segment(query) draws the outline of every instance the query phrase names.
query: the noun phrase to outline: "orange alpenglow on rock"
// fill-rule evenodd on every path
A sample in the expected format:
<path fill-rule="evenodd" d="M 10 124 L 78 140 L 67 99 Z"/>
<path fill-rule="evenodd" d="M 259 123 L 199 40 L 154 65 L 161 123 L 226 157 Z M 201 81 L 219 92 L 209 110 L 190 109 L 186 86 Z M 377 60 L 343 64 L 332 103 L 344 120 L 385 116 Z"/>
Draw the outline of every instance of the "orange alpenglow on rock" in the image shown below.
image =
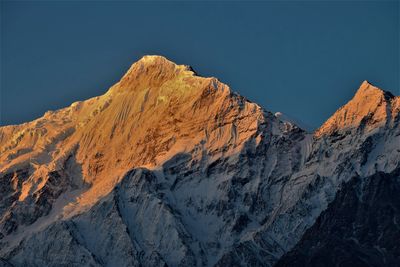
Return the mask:
<path fill-rule="evenodd" d="M 390 123 L 395 116 L 399 109 L 399 101 L 400 97 L 395 97 L 389 92 L 384 91 L 372 85 L 366 81 L 364 81 L 353 98 L 345 105 L 338 110 L 316 131 L 315 136 L 318 137 L 331 134 L 335 132 L 344 132 L 347 130 L 355 129 L 361 125 L 365 131 L 373 130 Z"/>
<path fill-rule="evenodd" d="M 324 212 L 332 209 L 331 203 L 342 203 L 342 199 L 334 201 L 339 190 L 347 206 L 357 207 L 359 219 L 354 224 L 347 212 L 343 216 L 346 223 L 335 218 L 336 210 L 329 216 L 327 233 L 333 228 L 348 230 L 349 241 L 355 249 L 348 252 L 350 258 L 361 254 L 363 264 L 367 254 L 379 265 L 397 266 L 396 246 L 391 243 L 398 228 L 390 214 L 399 215 L 397 194 L 390 193 L 400 186 L 398 179 L 400 156 L 400 99 L 365 82 L 350 101 L 336 112 L 314 133 L 303 130 L 297 123 L 281 113 L 274 114 L 230 91 L 229 87 L 216 79 L 199 77 L 189 66 L 178 65 L 161 56 L 145 56 L 131 66 L 125 75 L 103 95 L 79 102 L 59 110 L 46 112 L 43 117 L 23 124 L 0 127 L 0 265 L 23 266 L 201 266 L 272 266 L 296 245 Z M 362 225 L 362 231 L 355 231 L 351 226 L 372 218 L 381 211 L 381 203 L 391 209 L 380 216 L 385 222 L 374 221 L 376 242 L 363 240 L 365 231 L 370 231 L 369 225 Z M 329 248 L 331 243 L 319 238 L 309 251 L 320 246 Z M 347 243 L 339 248 L 339 261 L 350 248 Z M 322 228 L 317 225 L 312 234 L 320 238 Z M 345 185 L 350 185 L 350 191 L 342 191 Z M 363 206 L 371 203 L 380 204 L 376 206 Z M 353 190 L 354 183 L 361 188 Z M 377 243 L 381 249 L 375 253 Z"/>
<path fill-rule="evenodd" d="M 217 157 L 222 154 L 235 154 L 240 150 L 246 140 L 255 133 L 260 122 L 264 120 L 262 108 L 231 92 L 228 86 L 213 78 L 197 77 L 189 66 L 178 65 L 161 56 L 145 56 L 130 67 L 120 81 L 111 87 L 104 95 L 73 104 L 69 107 L 51 112 L 47 112 L 45 116 L 32 122 L 17 126 L 8 126 L 1 129 L 1 140 L 0 171 L 30 163 L 45 172 L 49 170 L 60 168 L 67 158 L 72 157 L 76 164 L 82 164 L 82 175 L 85 182 L 93 185 L 91 189 L 80 200 L 92 203 L 112 189 L 124 173 L 135 167 L 156 168 L 175 154 L 191 151 L 198 147 L 207 150 L 209 154 Z M 46 182 L 36 170 L 32 178 L 24 183 L 21 200 L 34 190 L 39 190 Z M 230 147 L 227 151 L 219 151 L 224 146 Z M 38 184 L 38 179 L 43 181 L 33 188 L 32 183 Z"/>

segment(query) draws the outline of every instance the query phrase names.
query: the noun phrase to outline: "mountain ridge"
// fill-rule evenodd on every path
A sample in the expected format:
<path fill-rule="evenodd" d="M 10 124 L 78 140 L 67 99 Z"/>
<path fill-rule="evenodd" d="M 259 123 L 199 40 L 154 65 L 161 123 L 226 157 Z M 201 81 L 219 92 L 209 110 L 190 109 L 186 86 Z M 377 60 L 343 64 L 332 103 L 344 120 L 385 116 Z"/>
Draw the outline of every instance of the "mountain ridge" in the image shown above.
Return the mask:
<path fill-rule="evenodd" d="M 119 261 L 121 266 L 178 265 L 216 266 L 237 265 L 271 266 L 300 241 L 304 233 L 335 198 L 336 192 L 355 175 L 367 177 L 379 172 L 388 173 L 397 168 L 400 162 L 399 135 L 399 99 L 365 82 L 360 87 L 354 97 L 334 114 L 315 133 L 307 133 L 293 123 L 283 121 L 258 105 L 230 91 L 229 87 L 216 79 L 199 77 L 189 66 L 176 64 L 161 56 L 146 56 L 131 66 L 125 75 L 103 95 L 72 104 L 64 109 L 46 113 L 43 117 L 23 125 L 0 127 L 0 181 L 2 188 L 0 203 L 0 257 L 17 266 L 57 264 L 51 260 L 53 254 L 65 258 L 66 264 L 79 265 L 71 255 L 78 253 L 82 264 L 113 266 L 113 262 Z M 105 248 L 93 243 L 97 231 L 110 233 L 98 237 L 101 243 L 118 246 L 113 240 L 121 240 L 126 248 L 117 250 L 125 255 L 117 259 L 108 255 Z M 67 245 L 70 254 L 56 249 Z M 41 254 L 41 258 L 33 262 L 32 256 Z M 365 99 L 373 100 L 371 106 L 365 105 Z M 96 225 L 94 233 L 87 225 Z M 172 257 L 172 251 L 180 251 Z M 58 241 L 56 235 L 64 236 Z M 118 230 L 112 231 L 112 224 Z M 44 246 L 35 247 L 38 242 Z M 103 212 L 102 206 L 109 207 Z"/>
<path fill-rule="evenodd" d="M 352 99 L 348 103 L 337 110 L 320 128 L 316 130 L 316 136 L 318 137 L 327 133 L 330 134 L 335 131 L 342 131 L 348 128 L 354 128 L 360 126 L 361 123 L 366 123 L 370 122 L 371 130 L 375 128 L 373 124 L 385 123 L 392 118 L 393 109 L 397 108 L 396 104 L 399 100 L 399 96 L 395 96 L 389 92 L 385 91 L 374 86 L 367 81 L 364 81 L 359 88 Z"/>

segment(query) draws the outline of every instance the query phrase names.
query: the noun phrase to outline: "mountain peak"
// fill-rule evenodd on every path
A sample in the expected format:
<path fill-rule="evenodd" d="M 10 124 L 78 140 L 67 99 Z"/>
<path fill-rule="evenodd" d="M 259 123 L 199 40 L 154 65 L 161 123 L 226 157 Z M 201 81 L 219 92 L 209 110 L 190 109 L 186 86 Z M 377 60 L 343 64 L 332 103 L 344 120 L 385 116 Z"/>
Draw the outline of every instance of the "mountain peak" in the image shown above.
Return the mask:
<path fill-rule="evenodd" d="M 154 62 L 152 61 L 158 60 L 169 61 L 166 57 L 159 55 L 145 55 L 138 61 L 149 62 Z"/>
<path fill-rule="evenodd" d="M 150 66 L 174 66 L 178 67 L 179 65 L 170 60 L 163 56 L 159 55 L 145 55 L 133 64 L 134 65 L 140 65 L 149 67 Z"/>
<path fill-rule="evenodd" d="M 136 85 L 147 84 L 152 84 L 154 88 L 160 86 L 164 82 L 168 80 L 174 79 L 179 76 L 184 77 L 190 76 L 194 76 L 195 73 L 191 67 L 187 65 L 179 65 L 171 61 L 165 57 L 157 55 L 146 55 L 131 65 L 131 66 L 122 78 L 119 83 L 119 87 L 126 89 Z"/>
<path fill-rule="evenodd" d="M 193 69 L 188 65 L 179 65 L 163 56 L 159 55 L 145 55 L 133 64 L 130 69 L 137 67 L 142 68 L 155 68 L 159 69 L 163 68 L 169 70 L 191 71 L 193 72 Z"/>
<path fill-rule="evenodd" d="M 334 217 L 318 216 L 325 210 L 335 214 L 336 199 L 349 207 L 360 207 L 353 199 L 374 203 L 376 191 L 367 191 L 370 179 L 378 191 L 392 196 L 393 190 L 381 190 L 382 179 L 397 177 L 400 158 L 399 144 L 400 100 L 365 82 L 353 99 L 333 116 L 321 129 L 322 134 L 359 124 L 359 132 L 353 131 L 351 138 L 318 139 L 296 127 L 281 113 L 272 114 L 237 94 L 230 92 L 229 87 L 216 79 L 197 76 L 186 66 L 176 64 L 161 56 L 145 56 L 131 66 L 126 75 L 104 95 L 76 103 L 24 124 L 0 128 L 0 266 L 59 266 L 60 258 L 65 265 L 96 266 L 100 264 L 116 266 L 231 266 L 274 265 L 276 260 L 304 239 L 306 229 L 315 229 L 324 247 L 332 241 L 324 237 L 326 227 L 312 227 L 320 218 L 335 222 Z M 386 215 L 387 220 L 379 221 L 378 229 L 384 229 L 384 237 L 380 232 L 373 236 L 388 242 L 377 244 L 386 250 L 398 228 L 393 224 L 388 232 L 386 226 L 394 220 Z M 362 138 L 366 124 L 384 121 L 390 115 L 393 122 L 371 139 Z M 356 250 L 372 251 L 376 246 L 368 241 L 357 246 Z M 363 212 L 356 222 L 375 216 L 375 211 L 366 206 L 368 213 Z M 386 199 L 375 207 L 395 206 L 400 201 Z M 342 224 L 329 224 L 328 228 L 340 227 L 345 234 L 354 232 L 349 220 L 350 229 L 344 229 Z M 396 253 L 379 254 L 380 258 L 395 259 Z M 348 248 L 340 244 L 336 259 L 342 259 L 341 250 Z M 345 185 L 350 185 L 344 196 L 337 199 Z M 391 188 L 397 189 L 397 184 L 387 184 Z M 349 214 L 346 209 L 340 216 Z"/>
<path fill-rule="evenodd" d="M 363 81 L 356 93 L 355 96 L 356 97 L 370 97 L 376 96 L 380 99 L 383 96 L 386 100 L 390 101 L 390 99 L 394 98 L 394 95 L 388 91 L 383 90 L 375 86 L 371 83 L 369 81 L 365 80 L 366 81 Z"/>
<path fill-rule="evenodd" d="M 353 99 L 355 98 L 362 97 L 366 97 L 381 96 L 385 91 L 373 85 L 369 82 L 366 80 L 362 82 L 360 86 L 356 92 Z"/>
<path fill-rule="evenodd" d="M 390 115 L 391 108 L 394 97 L 391 93 L 374 86 L 372 84 L 365 80 L 360 86 L 352 99 L 345 105 L 339 109 L 316 131 L 315 135 L 318 137 L 331 134 L 335 132 L 359 127 L 362 123 L 367 125 L 367 130 L 379 127 L 385 124 Z"/>
<path fill-rule="evenodd" d="M 265 119 L 263 110 L 257 105 L 246 100 L 242 97 L 231 93 L 229 87 L 216 79 L 197 76 L 186 65 L 178 65 L 161 56 L 146 56 L 133 64 L 123 78 L 104 95 L 74 104 L 67 108 L 50 114 L 37 121 L 24 126 L 24 132 L 38 132 L 38 136 L 25 134 L 16 128 L 6 132 L 0 128 L 0 147 L 5 147 L 0 153 L 0 158 L 6 164 L 0 165 L 0 171 L 11 166 L 24 163 L 27 157 L 35 161 L 44 160 L 42 153 L 49 155 L 48 149 L 50 141 L 58 144 L 49 148 L 55 160 L 54 167 L 58 166 L 58 159 L 62 161 L 64 156 L 73 154 L 73 160 L 80 166 L 79 175 L 93 186 L 79 200 L 82 206 L 89 205 L 109 192 L 126 172 L 135 167 L 159 168 L 177 154 L 183 154 L 202 149 L 209 160 L 225 155 L 239 155 L 240 152 L 259 130 Z M 27 197 L 34 182 L 25 184 L 23 197 Z M 27 151 L 23 157 L 13 156 L 17 151 Z M 42 149 L 33 150 L 38 139 Z M 202 158 L 201 152 L 197 157 Z"/>
<path fill-rule="evenodd" d="M 370 86 L 373 86 L 372 83 L 371 84 L 368 80 L 364 80 L 361 84 L 358 90 L 358 91 L 366 89 Z"/>

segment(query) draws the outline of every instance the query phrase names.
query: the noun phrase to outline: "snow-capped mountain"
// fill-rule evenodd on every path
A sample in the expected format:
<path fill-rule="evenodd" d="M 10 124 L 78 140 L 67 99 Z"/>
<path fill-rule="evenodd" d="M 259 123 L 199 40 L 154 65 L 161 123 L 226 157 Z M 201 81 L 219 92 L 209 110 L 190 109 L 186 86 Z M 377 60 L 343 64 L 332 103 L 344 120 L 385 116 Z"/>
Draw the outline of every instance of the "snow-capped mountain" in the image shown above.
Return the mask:
<path fill-rule="evenodd" d="M 310 133 L 230 91 L 229 87 L 216 79 L 197 76 L 189 66 L 177 65 L 161 56 L 145 56 L 131 67 L 118 83 L 111 87 L 104 95 L 73 104 L 66 108 L 50 112 L 35 121 L 0 128 L 0 266 L 270 266 L 295 262 L 291 256 L 306 249 L 305 259 L 310 242 L 333 242 L 326 233 L 336 225 L 347 226 L 335 222 L 335 215 L 344 213 L 360 217 L 349 218 L 368 230 L 369 222 L 363 216 L 374 216 L 385 207 L 393 207 L 387 219 L 376 222 L 377 228 L 390 224 L 392 231 L 378 231 L 380 239 L 366 242 L 354 233 L 354 249 L 383 253 L 385 257 L 373 257 L 377 265 L 390 262 L 400 257 L 399 247 L 392 242 L 377 242 L 400 234 L 398 227 L 400 204 L 397 198 L 370 196 L 376 191 L 394 192 L 398 189 L 400 153 L 400 98 L 364 82 L 353 98 L 316 131 Z M 360 214 L 341 210 L 340 201 L 345 190 L 357 197 L 346 198 L 346 208 L 359 207 L 365 211 Z M 384 183 L 371 182 L 377 177 L 387 177 L 393 185 L 387 190 Z M 371 208 L 363 204 L 365 199 L 379 201 Z M 325 263 L 337 261 L 338 254 L 332 253 Z M 325 252 L 320 249 L 309 257 Z M 336 243 L 344 249 L 348 243 Z"/>

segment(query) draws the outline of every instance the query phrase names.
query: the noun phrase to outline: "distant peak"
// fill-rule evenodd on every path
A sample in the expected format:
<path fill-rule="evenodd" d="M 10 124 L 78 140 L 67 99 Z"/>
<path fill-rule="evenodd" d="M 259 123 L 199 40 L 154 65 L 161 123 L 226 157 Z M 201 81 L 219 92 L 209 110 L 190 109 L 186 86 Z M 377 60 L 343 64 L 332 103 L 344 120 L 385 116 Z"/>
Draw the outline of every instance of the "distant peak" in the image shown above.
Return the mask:
<path fill-rule="evenodd" d="M 365 88 L 369 86 L 373 86 L 368 80 L 364 80 L 360 86 L 360 88 Z"/>
<path fill-rule="evenodd" d="M 355 95 L 355 98 L 358 95 L 362 94 L 362 95 L 374 93 L 379 93 L 384 91 L 382 90 L 377 87 L 376 87 L 366 80 L 361 83 L 361 84 Z"/>
<path fill-rule="evenodd" d="M 385 124 L 388 117 L 388 108 L 390 109 L 391 102 L 394 97 L 391 93 L 383 90 L 373 85 L 369 82 L 365 80 L 362 83 L 352 99 L 345 105 L 335 112 L 316 132 L 316 136 L 328 135 L 334 132 L 352 128 L 356 128 L 363 124 L 367 124 L 370 129 L 379 127 Z"/>
<path fill-rule="evenodd" d="M 389 100 L 395 96 L 391 93 L 387 91 L 385 91 L 375 86 L 371 83 L 369 81 L 365 80 L 366 81 L 363 81 L 352 100 L 355 100 L 359 98 L 363 98 L 367 97 L 371 99 L 375 98 L 376 101 L 381 101 L 379 100 L 383 97 L 387 100 Z M 375 102 L 373 101 L 369 103 L 371 104 L 375 104 Z"/>

